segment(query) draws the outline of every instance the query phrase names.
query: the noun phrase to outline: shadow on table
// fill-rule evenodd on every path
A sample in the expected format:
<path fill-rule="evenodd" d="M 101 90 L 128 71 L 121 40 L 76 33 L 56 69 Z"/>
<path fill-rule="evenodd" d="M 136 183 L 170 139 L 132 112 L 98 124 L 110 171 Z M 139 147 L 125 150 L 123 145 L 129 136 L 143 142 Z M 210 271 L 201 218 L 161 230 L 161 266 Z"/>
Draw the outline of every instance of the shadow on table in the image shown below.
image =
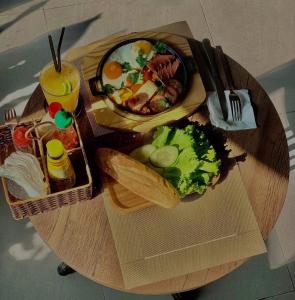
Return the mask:
<path fill-rule="evenodd" d="M 274 93 L 280 90 L 284 97 L 284 111 L 291 112 L 286 114 L 288 123 L 285 126 L 285 132 L 288 144 L 290 163 L 290 171 L 295 170 L 295 80 L 294 82 L 295 74 L 295 59 L 283 65 L 278 67 L 271 71 L 258 77 L 258 80 L 266 90 L 269 93 Z"/>
<path fill-rule="evenodd" d="M 5 12 L 22 5 L 26 3 L 32 2 L 34 0 L 11 0 L 7 1 L 0 1 L 0 13 L 4 14 L 3 13 Z"/>
<path fill-rule="evenodd" d="M 250 130 L 230 132 L 225 132 L 232 142 L 240 147 L 249 154 L 252 155 L 263 164 L 266 165 L 282 176 L 288 177 L 289 171 L 287 167 L 288 163 L 285 152 L 283 131 L 277 125 L 280 121 L 279 117 L 275 110 L 273 104 L 268 105 L 268 101 L 267 96 L 256 81 L 242 66 L 230 59 L 229 60 L 230 65 L 235 82 L 236 88 L 249 88 L 255 95 L 253 103 L 255 109 L 261 113 L 257 119 L 257 125 L 260 130 Z M 274 89 L 280 87 L 284 87 L 286 91 L 286 97 L 287 109 L 292 105 L 291 92 L 289 96 L 288 91 L 294 89 L 294 83 L 292 82 L 295 72 L 294 60 L 292 62 L 263 75 L 259 78 L 260 82 L 269 84 L 269 88 Z M 211 91 L 215 89 L 212 86 L 204 53 L 200 43 L 190 39 L 190 43 L 196 57 L 199 69 L 206 91 Z M 276 160 L 272 159 L 274 152 L 281 152 L 280 157 Z M 271 114 L 267 113 L 264 109 L 263 103 L 267 104 L 267 108 Z M 263 147 L 267 141 L 270 147 Z M 275 140 L 276 136 L 281 140 Z M 256 146 L 259 142 L 259 147 Z M 295 112 L 295 105 L 293 105 Z M 260 104 L 258 108 L 258 103 Z"/>
<path fill-rule="evenodd" d="M 60 261 L 44 242 L 38 234 L 29 219 L 16 221 L 12 217 L 8 206 L 5 202 L 2 188 L 0 188 L 0 266 L 0 300 L 18 299 L 103 299 L 102 287 L 96 283 L 76 273 L 65 279 L 60 277 L 57 273 L 56 269 Z M 28 289 L 33 284 L 34 288 Z"/>
<path fill-rule="evenodd" d="M 21 13 L 16 17 L 12 20 L 0 26 L 0 34 L 7 29 L 20 20 L 26 16 L 30 14 L 36 10 L 40 9 L 41 8 L 46 4 L 48 0 L 41 2 L 34 5 L 30 7 L 23 12 Z"/>
<path fill-rule="evenodd" d="M 49 48 L 47 35 L 43 35 L 24 46 L 6 51 L 0 54 L 0 81 L 1 85 L 0 94 L 0 123 L 4 121 L 3 115 L 4 111 L 21 103 L 29 98 L 38 84 L 39 73 L 43 66 L 51 61 L 51 54 Z M 67 27 L 64 37 L 63 46 L 62 48 L 63 52 L 72 47 L 83 35 L 91 24 L 93 22 L 100 18 L 102 14 L 98 14 L 97 16 L 76 24 Z M 55 30 L 52 34 L 54 41 L 58 41 L 60 32 L 60 30 Z"/>

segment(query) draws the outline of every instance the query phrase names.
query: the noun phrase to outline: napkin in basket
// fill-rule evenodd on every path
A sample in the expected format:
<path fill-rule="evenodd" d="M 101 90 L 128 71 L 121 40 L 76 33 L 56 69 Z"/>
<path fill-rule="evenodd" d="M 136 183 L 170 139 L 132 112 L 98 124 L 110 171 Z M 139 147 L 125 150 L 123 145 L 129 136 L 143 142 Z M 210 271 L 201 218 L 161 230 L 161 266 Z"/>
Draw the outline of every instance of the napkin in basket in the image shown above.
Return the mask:
<path fill-rule="evenodd" d="M 0 176 L 5 177 L 8 181 L 8 189 L 11 194 L 17 198 L 23 200 L 29 198 L 37 197 L 41 197 L 47 195 L 48 188 L 48 184 L 44 180 L 44 175 L 38 160 L 35 156 L 28 153 L 17 151 L 18 152 L 13 152 L 10 156 L 6 158 L 4 164 L 0 168 Z"/>

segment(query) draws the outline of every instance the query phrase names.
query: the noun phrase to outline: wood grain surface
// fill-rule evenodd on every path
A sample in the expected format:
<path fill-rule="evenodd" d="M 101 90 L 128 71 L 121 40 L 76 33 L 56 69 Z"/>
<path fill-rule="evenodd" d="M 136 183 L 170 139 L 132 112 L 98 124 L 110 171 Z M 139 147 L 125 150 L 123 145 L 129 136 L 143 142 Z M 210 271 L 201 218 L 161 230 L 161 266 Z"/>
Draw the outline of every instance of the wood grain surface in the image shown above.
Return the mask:
<path fill-rule="evenodd" d="M 288 184 L 289 168 L 288 148 L 283 127 L 276 111 L 267 94 L 253 77 L 246 70 L 233 60 L 229 59 L 230 66 L 235 82 L 236 88 L 247 88 L 251 90 L 258 123 L 258 129 L 239 132 L 222 132 L 227 138 L 232 150 L 232 156 L 244 153 L 248 156 L 244 162 L 239 162 L 239 169 L 262 234 L 265 240 L 276 221 L 284 203 Z M 61 259 L 83 275 L 101 284 L 124 291 L 122 276 L 110 228 L 104 207 L 102 198 L 98 187 L 93 200 L 67 207 L 48 213 L 32 217 L 31 221 L 42 238 Z M 129 292 L 148 294 L 163 294 L 179 292 L 200 287 L 225 275 L 232 271 L 242 264 L 242 260 L 171 279 L 129 290 Z M 83 131 L 84 141 L 90 164 L 95 161 L 95 150 L 98 146 L 103 147 L 111 147 L 115 141 L 121 145 L 128 145 L 131 138 L 130 134 L 114 132 L 106 135 L 98 140 L 91 135 L 90 125 L 84 111 L 80 116 L 79 124 Z M 210 82 L 207 78 L 207 70 L 201 58 L 202 54 L 199 42 L 192 40 L 190 42 L 194 53 L 200 58 L 198 62 L 202 79 L 207 90 L 210 90 Z M 206 111 L 199 111 L 191 118 L 204 123 L 207 119 Z M 94 181 L 100 183 L 93 166 L 93 173 Z M 34 108 L 33 102 L 41 100 L 32 97 L 29 103 Z M 187 26 L 182 23 L 183 29 L 187 30 Z"/>

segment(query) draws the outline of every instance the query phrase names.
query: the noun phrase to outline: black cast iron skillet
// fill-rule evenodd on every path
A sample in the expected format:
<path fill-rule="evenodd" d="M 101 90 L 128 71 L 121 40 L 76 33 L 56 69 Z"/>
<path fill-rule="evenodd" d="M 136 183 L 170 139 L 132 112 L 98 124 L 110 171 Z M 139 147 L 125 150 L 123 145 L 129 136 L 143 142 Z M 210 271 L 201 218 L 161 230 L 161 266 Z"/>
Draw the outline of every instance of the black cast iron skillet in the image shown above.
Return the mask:
<path fill-rule="evenodd" d="M 116 107 L 120 110 L 133 114 L 138 115 L 142 115 L 136 113 L 129 110 L 123 106 L 116 103 L 107 95 L 103 88 L 104 84 L 102 78 L 102 74 L 103 68 L 105 64 L 108 60 L 112 53 L 119 48 L 127 44 L 133 43 L 139 40 L 145 40 L 153 44 L 154 44 L 159 40 L 147 38 L 135 38 L 126 40 L 117 44 L 108 50 L 101 59 L 97 69 L 96 76 L 88 80 L 91 92 L 93 96 L 105 96 L 109 98 Z M 166 54 L 171 54 L 180 60 L 180 65 L 174 78 L 181 82 L 183 88 L 180 96 L 179 96 L 181 100 L 184 100 L 188 90 L 190 81 L 190 75 L 196 71 L 196 69 L 193 57 L 181 55 L 168 45 Z M 168 112 L 168 109 L 161 113 Z M 157 115 L 156 113 L 151 115 Z"/>

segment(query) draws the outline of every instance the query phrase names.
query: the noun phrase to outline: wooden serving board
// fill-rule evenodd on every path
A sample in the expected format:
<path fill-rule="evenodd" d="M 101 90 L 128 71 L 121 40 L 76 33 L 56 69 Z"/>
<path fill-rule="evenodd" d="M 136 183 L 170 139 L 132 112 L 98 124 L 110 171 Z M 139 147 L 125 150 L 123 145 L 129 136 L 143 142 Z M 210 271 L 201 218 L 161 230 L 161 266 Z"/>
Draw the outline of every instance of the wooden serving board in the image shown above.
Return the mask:
<path fill-rule="evenodd" d="M 189 90 L 184 100 L 176 106 L 165 112 L 156 115 L 146 116 L 142 116 L 119 110 L 110 100 L 103 97 L 93 96 L 90 90 L 88 81 L 96 75 L 98 65 L 104 54 L 113 46 L 127 39 L 138 38 L 151 38 L 163 41 L 169 45 L 182 55 L 193 57 L 193 54 L 187 39 L 181 36 L 168 33 L 147 31 L 146 32 L 134 33 L 122 36 L 111 37 L 103 40 L 97 44 L 95 48 L 81 59 L 81 70 L 84 83 L 85 101 L 85 106 L 94 133 L 96 126 L 101 125 L 111 128 L 126 130 L 130 130 L 138 132 L 147 132 L 157 126 L 175 121 L 192 114 L 196 110 L 198 106 L 202 104 L 206 96 L 206 92 L 200 74 L 197 72 L 191 75 L 191 81 Z"/>
<path fill-rule="evenodd" d="M 154 203 L 150 202 L 134 193 L 128 189 L 106 174 L 102 174 L 101 178 L 103 182 L 103 196 L 105 200 L 110 202 L 112 206 L 119 211 L 124 214 L 130 213 L 146 208 L 156 205 Z"/>
<path fill-rule="evenodd" d="M 156 172 L 143 164 L 135 160 L 129 156 L 118 151 L 108 148 L 99 148 L 96 153 L 96 161 L 102 172 L 104 194 L 112 204 L 114 206 L 123 212 L 130 212 L 151 206 L 153 203 L 165 208 L 171 208 L 176 206 L 180 202 L 180 198 L 174 187 L 164 178 Z M 106 174 L 112 177 L 110 179 Z"/>

